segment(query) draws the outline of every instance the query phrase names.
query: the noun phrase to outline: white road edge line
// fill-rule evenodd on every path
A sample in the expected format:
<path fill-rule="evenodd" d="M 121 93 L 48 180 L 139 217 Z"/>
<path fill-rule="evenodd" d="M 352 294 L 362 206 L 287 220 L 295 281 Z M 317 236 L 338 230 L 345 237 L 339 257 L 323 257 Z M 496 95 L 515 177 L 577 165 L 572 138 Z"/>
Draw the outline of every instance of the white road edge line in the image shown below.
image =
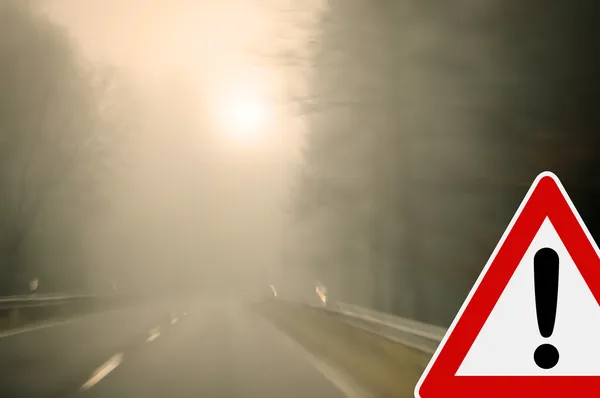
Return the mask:
<path fill-rule="evenodd" d="M 34 325 L 17 328 L 11 329 L 0 333 L 0 338 L 2 338 L 24 333 L 30 332 L 34 331 L 53 327 L 67 324 L 79 321 L 88 316 L 90 316 L 93 314 L 86 314 L 86 315 L 69 319 L 58 321 L 51 321 L 38 323 Z"/>
<path fill-rule="evenodd" d="M 71 317 L 67 319 L 45 321 L 39 322 L 29 326 L 25 326 L 17 328 L 13 328 L 2 332 L 0 332 L 0 339 L 11 336 L 40 330 L 68 324 L 86 320 L 88 318 L 99 315 L 105 314 L 112 311 L 119 311 L 119 309 L 88 313 Z"/>
<path fill-rule="evenodd" d="M 97 384 L 115 369 L 120 365 L 123 360 L 124 354 L 122 353 L 117 353 L 110 358 L 102 365 L 95 371 L 88 381 L 81 386 L 81 390 L 88 390 Z"/>
<path fill-rule="evenodd" d="M 282 336 L 283 339 L 287 340 L 292 348 L 293 348 L 317 370 L 337 388 L 348 398 L 373 398 L 373 395 L 368 393 L 354 382 L 351 378 L 335 367 L 329 364 L 323 359 L 316 356 L 307 350 L 294 339 L 278 329 L 268 322 L 270 327 L 275 329 L 278 334 Z"/>

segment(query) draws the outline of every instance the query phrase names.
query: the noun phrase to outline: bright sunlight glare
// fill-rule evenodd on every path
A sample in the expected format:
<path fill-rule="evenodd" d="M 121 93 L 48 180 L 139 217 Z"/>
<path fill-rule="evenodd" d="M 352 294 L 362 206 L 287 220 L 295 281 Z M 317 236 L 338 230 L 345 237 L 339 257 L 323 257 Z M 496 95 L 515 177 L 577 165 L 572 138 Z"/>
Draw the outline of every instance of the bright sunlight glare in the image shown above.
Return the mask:
<path fill-rule="evenodd" d="M 219 127 L 229 138 L 240 141 L 257 141 L 265 132 L 271 115 L 268 102 L 259 96 L 249 92 L 242 92 L 227 96 L 221 101 L 219 106 L 220 120 Z"/>

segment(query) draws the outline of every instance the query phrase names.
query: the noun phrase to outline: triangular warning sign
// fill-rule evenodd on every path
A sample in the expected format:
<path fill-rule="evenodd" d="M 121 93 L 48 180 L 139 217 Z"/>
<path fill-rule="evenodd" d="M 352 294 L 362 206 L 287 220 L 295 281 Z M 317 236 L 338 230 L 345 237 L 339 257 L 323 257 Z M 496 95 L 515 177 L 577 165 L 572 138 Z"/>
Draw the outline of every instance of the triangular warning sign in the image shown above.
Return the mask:
<path fill-rule="evenodd" d="M 537 177 L 416 386 L 415 398 L 459 397 L 463 398 L 580 397 L 600 397 L 600 252 L 559 180 L 553 173 L 545 172 Z"/>

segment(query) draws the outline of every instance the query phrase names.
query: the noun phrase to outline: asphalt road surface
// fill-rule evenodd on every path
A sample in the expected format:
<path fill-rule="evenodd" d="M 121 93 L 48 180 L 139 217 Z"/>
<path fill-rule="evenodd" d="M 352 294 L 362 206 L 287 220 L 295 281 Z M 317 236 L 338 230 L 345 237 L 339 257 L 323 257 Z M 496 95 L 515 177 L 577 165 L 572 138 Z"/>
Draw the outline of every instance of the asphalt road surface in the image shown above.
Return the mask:
<path fill-rule="evenodd" d="M 154 398 L 220 397 L 337 398 L 356 395 L 334 370 L 317 361 L 263 319 L 247 310 L 241 303 L 217 300 L 190 303 L 164 303 L 94 315 L 65 324 L 0 338 L 0 397 L 23 398 L 57 398 L 61 397 L 96 398 Z"/>

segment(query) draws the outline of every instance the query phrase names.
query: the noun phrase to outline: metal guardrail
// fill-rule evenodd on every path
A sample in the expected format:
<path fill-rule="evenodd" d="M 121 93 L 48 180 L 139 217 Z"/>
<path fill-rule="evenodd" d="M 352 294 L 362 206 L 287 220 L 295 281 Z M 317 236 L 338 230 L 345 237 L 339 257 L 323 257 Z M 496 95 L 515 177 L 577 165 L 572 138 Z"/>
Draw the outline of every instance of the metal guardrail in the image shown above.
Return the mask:
<path fill-rule="evenodd" d="M 33 295 L 28 295 L 4 297 L 0 297 L 0 310 L 45 306 L 52 305 L 58 305 L 77 300 L 97 298 L 97 296 L 89 294 L 81 295 L 60 295 L 56 294 L 40 295 L 31 294 Z"/>
<path fill-rule="evenodd" d="M 377 311 L 352 304 L 341 302 L 328 302 L 320 305 L 312 303 L 307 305 L 327 311 L 339 317 L 344 322 L 367 331 L 378 335 L 390 340 L 430 354 L 434 353 L 447 331 L 444 327 L 429 324 Z"/>
<path fill-rule="evenodd" d="M 325 308 L 329 310 L 345 316 L 345 322 L 379 335 L 391 340 L 419 350 L 425 352 L 433 354 L 448 330 L 443 327 L 424 323 L 406 318 L 380 312 L 370 309 L 347 303 L 338 302 L 332 304 Z"/>
<path fill-rule="evenodd" d="M 0 297 L 0 330 L 11 329 L 33 323 L 51 319 L 53 318 L 74 315 L 78 313 L 84 313 L 99 308 L 107 308 L 129 298 L 116 294 L 97 295 L 91 294 L 31 294 L 27 295 L 4 297 Z"/>

